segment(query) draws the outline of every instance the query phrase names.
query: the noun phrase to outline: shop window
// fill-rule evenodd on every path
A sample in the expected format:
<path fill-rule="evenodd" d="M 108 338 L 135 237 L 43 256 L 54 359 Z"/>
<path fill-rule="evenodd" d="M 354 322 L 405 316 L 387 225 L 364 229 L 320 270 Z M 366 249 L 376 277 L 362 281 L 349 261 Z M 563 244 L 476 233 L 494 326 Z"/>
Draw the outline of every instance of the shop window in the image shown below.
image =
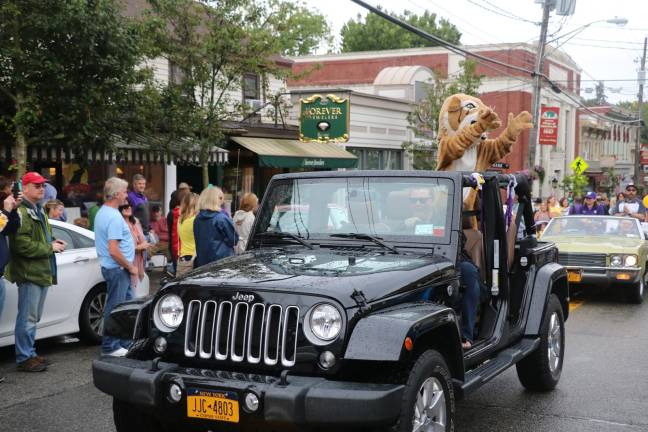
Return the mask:
<path fill-rule="evenodd" d="M 181 84 L 184 78 L 184 75 L 182 71 L 179 66 L 175 63 L 171 61 L 169 61 L 169 75 L 168 79 L 169 83 L 172 83 L 177 85 Z"/>
<path fill-rule="evenodd" d="M 243 101 L 254 100 L 261 100 L 260 83 L 258 74 L 245 74 L 243 77 L 243 83 L 242 87 L 243 95 Z"/>
<path fill-rule="evenodd" d="M 400 170 L 403 168 L 402 159 L 402 151 L 398 150 L 392 150 L 370 149 L 347 147 L 347 150 L 358 157 L 358 164 L 357 169 L 378 170 Z"/>

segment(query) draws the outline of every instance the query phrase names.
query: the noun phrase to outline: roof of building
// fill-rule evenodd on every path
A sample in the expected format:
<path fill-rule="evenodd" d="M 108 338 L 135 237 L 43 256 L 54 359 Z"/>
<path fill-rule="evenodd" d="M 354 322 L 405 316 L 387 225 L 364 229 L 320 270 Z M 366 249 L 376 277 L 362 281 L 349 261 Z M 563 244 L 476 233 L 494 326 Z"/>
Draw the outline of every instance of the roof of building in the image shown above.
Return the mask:
<path fill-rule="evenodd" d="M 374 85 L 409 85 L 413 83 L 414 79 L 419 72 L 427 73 L 431 77 L 435 74 L 430 68 L 418 65 L 416 66 L 401 66 L 387 67 L 381 70 L 374 80 Z"/>
<path fill-rule="evenodd" d="M 426 47 L 399 49 L 352 52 L 301 56 L 291 58 L 297 63 L 303 63 L 319 61 L 326 61 L 347 60 L 355 58 L 374 58 L 378 56 L 382 57 L 411 56 L 437 54 L 446 54 L 451 53 L 447 48 L 436 46 L 438 47 Z M 472 45 L 461 45 L 462 48 L 468 51 L 478 53 L 484 51 L 500 51 L 523 50 L 536 53 L 537 49 L 537 44 L 522 42 L 516 43 L 503 43 Z M 553 47 L 548 47 L 547 54 L 547 58 L 564 64 L 578 71 L 582 71 L 578 65 L 567 53 L 560 49 Z"/>

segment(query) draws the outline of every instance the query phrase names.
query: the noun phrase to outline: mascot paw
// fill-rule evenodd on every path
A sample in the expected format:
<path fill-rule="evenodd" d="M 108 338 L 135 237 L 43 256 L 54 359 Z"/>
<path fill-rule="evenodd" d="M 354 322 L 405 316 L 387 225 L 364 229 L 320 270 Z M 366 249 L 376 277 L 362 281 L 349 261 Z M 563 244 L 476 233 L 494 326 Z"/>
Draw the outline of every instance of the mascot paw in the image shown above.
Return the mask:
<path fill-rule="evenodd" d="M 527 111 L 523 111 L 516 116 L 509 112 L 507 129 L 509 129 L 510 133 L 517 137 L 525 130 L 533 128 L 532 118 L 531 114 Z"/>
<path fill-rule="evenodd" d="M 493 111 L 489 108 L 485 108 L 479 111 L 479 117 L 478 123 L 483 127 L 484 131 L 497 129 L 501 126 L 501 122 L 498 115 Z"/>

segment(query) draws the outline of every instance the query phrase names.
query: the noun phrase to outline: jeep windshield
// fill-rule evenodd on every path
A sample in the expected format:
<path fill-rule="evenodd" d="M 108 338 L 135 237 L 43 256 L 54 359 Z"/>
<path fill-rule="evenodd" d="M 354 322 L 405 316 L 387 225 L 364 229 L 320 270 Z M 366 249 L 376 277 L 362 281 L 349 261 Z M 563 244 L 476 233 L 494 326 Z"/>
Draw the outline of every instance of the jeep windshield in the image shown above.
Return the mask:
<path fill-rule="evenodd" d="M 446 178 L 387 177 L 368 177 L 348 177 L 289 179 L 274 182 L 265 199 L 259 213 L 256 234 L 271 232 L 291 233 L 303 239 L 354 240 L 368 242 L 361 238 L 363 234 L 387 241 L 426 243 L 445 243 L 449 240 L 454 195 L 453 182 Z"/>

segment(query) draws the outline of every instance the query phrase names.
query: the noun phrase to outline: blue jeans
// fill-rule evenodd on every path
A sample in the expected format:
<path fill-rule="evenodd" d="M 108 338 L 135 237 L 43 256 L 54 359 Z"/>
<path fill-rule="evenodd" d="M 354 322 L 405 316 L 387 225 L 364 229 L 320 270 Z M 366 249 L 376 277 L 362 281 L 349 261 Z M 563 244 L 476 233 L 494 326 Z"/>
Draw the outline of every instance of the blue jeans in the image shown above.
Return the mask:
<path fill-rule="evenodd" d="M 4 305 L 6 292 L 5 283 L 4 277 L 0 276 L 0 321 L 1 319 Z"/>
<path fill-rule="evenodd" d="M 461 299 L 461 314 L 462 322 L 461 324 L 462 338 L 473 343 L 477 307 L 480 301 L 481 291 L 481 286 L 479 270 L 476 265 L 469 261 L 463 261 L 459 263 L 459 267 L 461 282 L 464 286 L 465 290 Z M 419 300 L 429 301 L 432 297 L 434 293 L 432 288 L 424 290 Z"/>
<path fill-rule="evenodd" d="M 42 287 L 30 282 L 21 282 L 17 284 L 18 286 L 18 311 L 16 319 L 15 334 L 15 340 L 16 362 L 21 363 L 37 355 L 34 347 L 37 325 L 41 318 L 44 304 L 47 293 L 49 287 Z"/>
<path fill-rule="evenodd" d="M 104 326 L 107 321 L 113 308 L 119 304 L 132 298 L 131 280 L 130 273 L 126 270 L 122 268 L 109 269 L 102 267 L 101 271 L 107 285 L 107 294 L 104 309 Z M 102 352 L 106 354 L 128 345 L 129 341 L 104 335 L 102 338 Z"/>
<path fill-rule="evenodd" d="M 461 280 L 465 287 L 465 291 L 461 302 L 462 324 L 461 329 L 463 338 L 468 341 L 473 342 L 473 336 L 475 325 L 477 307 L 480 300 L 480 287 L 481 287 L 479 270 L 471 261 L 461 261 L 459 265 Z"/>

